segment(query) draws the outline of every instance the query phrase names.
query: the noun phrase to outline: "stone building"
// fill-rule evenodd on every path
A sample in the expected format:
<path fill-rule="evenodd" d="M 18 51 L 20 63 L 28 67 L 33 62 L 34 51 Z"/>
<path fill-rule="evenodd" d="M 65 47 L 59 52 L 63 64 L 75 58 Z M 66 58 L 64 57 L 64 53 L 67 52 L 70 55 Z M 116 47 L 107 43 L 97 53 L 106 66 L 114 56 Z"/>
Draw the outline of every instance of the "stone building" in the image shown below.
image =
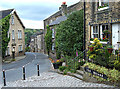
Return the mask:
<path fill-rule="evenodd" d="M 112 45 L 114 49 L 118 49 L 120 46 L 120 8 L 119 10 L 120 6 L 120 1 L 118 2 L 103 2 L 100 0 L 97 2 L 86 2 L 86 8 L 85 6 L 86 12 L 85 11 L 86 15 L 86 48 L 88 48 L 88 45 L 93 42 L 92 41 L 91 39 L 98 38 L 102 41 L 99 41 L 103 44 L 110 44 Z"/>
<path fill-rule="evenodd" d="M 41 33 L 37 33 L 31 36 L 30 46 L 31 50 L 31 52 L 36 52 L 43 53 L 43 32 L 39 32 Z"/>
<path fill-rule="evenodd" d="M 8 9 L 10 10 L 6 10 L 0 11 L 2 14 L 2 18 L 3 18 L 9 15 L 10 14 L 11 15 L 9 23 L 10 23 L 8 34 L 8 37 L 10 37 L 10 42 L 9 40 L 8 46 L 6 52 L 6 57 L 11 56 L 12 56 L 12 51 L 15 51 L 15 56 L 19 56 L 24 54 L 25 52 L 25 38 L 24 31 L 25 27 L 19 17 L 15 9 Z"/>
<path fill-rule="evenodd" d="M 66 14 L 67 15 L 68 15 L 75 11 L 81 10 L 83 7 L 83 3 L 81 2 L 79 2 L 67 7 L 66 2 L 63 2 L 61 6 L 60 8 L 59 6 L 59 11 L 57 11 L 57 12 L 46 19 L 44 21 L 44 38 L 47 31 L 46 26 L 46 25 L 50 25 L 49 26 L 52 31 L 52 44 L 53 42 L 51 51 L 50 55 L 53 57 L 56 57 L 55 46 L 55 41 L 54 43 L 55 39 L 55 32 L 56 26 L 60 24 L 60 22 L 65 21 L 67 18 Z M 44 53 L 48 53 L 46 51 L 45 45 L 45 41 L 44 43 L 44 47 L 43 50 L 44 48 Z"/>

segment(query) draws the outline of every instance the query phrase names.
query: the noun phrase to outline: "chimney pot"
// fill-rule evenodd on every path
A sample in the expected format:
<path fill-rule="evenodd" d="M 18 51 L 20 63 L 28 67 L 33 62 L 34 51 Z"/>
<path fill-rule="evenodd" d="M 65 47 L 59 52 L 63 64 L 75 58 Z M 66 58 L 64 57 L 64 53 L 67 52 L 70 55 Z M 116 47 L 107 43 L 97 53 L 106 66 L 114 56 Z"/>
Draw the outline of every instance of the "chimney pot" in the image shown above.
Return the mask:
<path fill-rule="evenodd" d="M 62 5 L 66 5 L 66 2 L 62 2 Z"/>

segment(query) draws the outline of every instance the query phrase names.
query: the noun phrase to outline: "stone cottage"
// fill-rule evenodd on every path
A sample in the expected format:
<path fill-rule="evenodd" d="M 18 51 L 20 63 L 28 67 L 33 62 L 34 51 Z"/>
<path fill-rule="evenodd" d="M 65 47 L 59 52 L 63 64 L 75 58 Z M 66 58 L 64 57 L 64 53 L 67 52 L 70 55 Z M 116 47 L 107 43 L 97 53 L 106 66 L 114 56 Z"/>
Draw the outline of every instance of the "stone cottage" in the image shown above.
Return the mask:
<path fill-rule="evenodd" d="M 52 44 L 53 42 L 51 51 L 50 55 L 53 57 L 57 56 L 56 55 L 55 46 L 55 41 L 54 43 L 55 39 L 55 32 L 56 26 L 60 24 L 60 22 L 65 21 L 67 18 L 66 14 L 67 15 L 68 15 L 75 11 L 80 10 L 83 8 L 83 3 L 81 2 L 79 2 L 67 7 L 66 2 L 63 2 L 61 6 L 60 8 L 59 6 L 59 11 L 57 11 L 57 12 L 46 19 L 44 21 L 44 38 L 47 31 L 46 26 L 46 25 L 50 25 L 49 26 L 52 31 Z M 48 53 L 46 51 L 45 44 L 44 42 L 44 53 Z"/>
<path fill-rule="evenodd" d="M 92 40 L 90 39 L 98 38 L 102 41 L 99 41 L 103 44 L 110 44 L 112 45 L 114 49 L 118 49 L 120 46 L 120 8 L 119 10 L 120 6 L 120 1 L 118 2 L 108 2 L 110 1 L 103 2 L 100 0 L 97 2 L 86 2 L 86 48 L 88 48 L 89 43 L 92 43 Z"/>
<path fill-rule="evenodd" d="M 12 51 L 15 51 L 15 56 L 17 56 L 24 55 L 25 51 L 25 38 L 24 31 L 25 27 L 19 17 L 15 9 L 11 9 L 7 10 L 4 10 L 0 11 L 2 14 L 2 18 L 3 18 L 9 15 L 10 14 L 11 15 L 9 23 L 10 23 L 10 25 L 8 33 L 8 37 L 10 37 L 10 42 L 9 40 L 8 46 L 6 52 L 6 57 L 12 56 Z"/>
<path fill-rule="evenodd" d="M 41 33 L 37 33 L 31 36 L 30 46 L 31 50 L 31 52 L 36 52 L 43 53 L 43 32 L 39 32 Z"/>

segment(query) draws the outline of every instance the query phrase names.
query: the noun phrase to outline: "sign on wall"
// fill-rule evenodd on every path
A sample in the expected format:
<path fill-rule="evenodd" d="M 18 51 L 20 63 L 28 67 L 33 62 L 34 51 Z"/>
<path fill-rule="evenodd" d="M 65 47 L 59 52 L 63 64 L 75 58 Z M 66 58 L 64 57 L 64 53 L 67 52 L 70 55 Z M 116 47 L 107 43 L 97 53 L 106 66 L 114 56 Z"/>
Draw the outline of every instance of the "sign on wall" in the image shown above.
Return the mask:
<path fill-rule="evenodd" d="M 101 77 L 107 80 L 108 77 L 104 74 L 98 72 L 87 67 L 84 67 L 84 69 L 85 71 L 97 76 Z"/>

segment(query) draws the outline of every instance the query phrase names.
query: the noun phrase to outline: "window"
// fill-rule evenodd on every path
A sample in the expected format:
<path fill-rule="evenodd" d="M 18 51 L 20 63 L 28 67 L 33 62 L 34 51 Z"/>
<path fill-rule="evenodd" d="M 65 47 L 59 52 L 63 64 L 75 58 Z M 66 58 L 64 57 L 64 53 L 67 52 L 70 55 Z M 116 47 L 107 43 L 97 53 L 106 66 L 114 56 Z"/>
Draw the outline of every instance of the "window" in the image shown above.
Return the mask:
<path fill-rule="evenodd" d="M 7 54 L 10 55 L 9 46 L 8 49 Z"/>
<path fill-rule="evenodd" d="M 93 38 L 98 38 L 98 26 L 93 26 Z"/>
<path fill-rule="evenodd" d="M 54 51 L 55 44 L 53 42 L 52 47 L 52 51 Z"/>
<path fill-rule="evenodd" d="M 102 25 L 102 29 L 103 38 L 108 38 L 108 34 L 103 33 L 105 30 L 108 30 L 108 25 Z"/>
<path fill-rule="evenodd" d="M 55 33 L 53 28 L 52 31 L 52 38 L 55 38 Z"/>
<path fill-rule="evenodd" d="M 19 52 L 23 51 L 22 50 L 22 45 L 19 45 Z"/>
<path fill-rule="evenodd" d="M 109 0 L 99 0 L 98 5 L 98 9 L 99 9 L 103 10 L 108 8 L 109 6 Z"/>
<path fill-rule="evenodd" d="M 14 30 L 12 30 L 12 39 L 14 40 L 15 39 Z"/>
<path fill-rule="evenodd" d="M 14 24 L 14 16 L 11 17 L 12 21 L 11 23 Z"/>
<path fill-rule="evenodd" d="M 18 30 L 18 39 L 21 39 L 22 37 L 22 31 L 20 30 Z"/>
<path fill-rule="evenodd" d="M 31 39 L 31 41 L 34 41 L 34 39 Z"/>

